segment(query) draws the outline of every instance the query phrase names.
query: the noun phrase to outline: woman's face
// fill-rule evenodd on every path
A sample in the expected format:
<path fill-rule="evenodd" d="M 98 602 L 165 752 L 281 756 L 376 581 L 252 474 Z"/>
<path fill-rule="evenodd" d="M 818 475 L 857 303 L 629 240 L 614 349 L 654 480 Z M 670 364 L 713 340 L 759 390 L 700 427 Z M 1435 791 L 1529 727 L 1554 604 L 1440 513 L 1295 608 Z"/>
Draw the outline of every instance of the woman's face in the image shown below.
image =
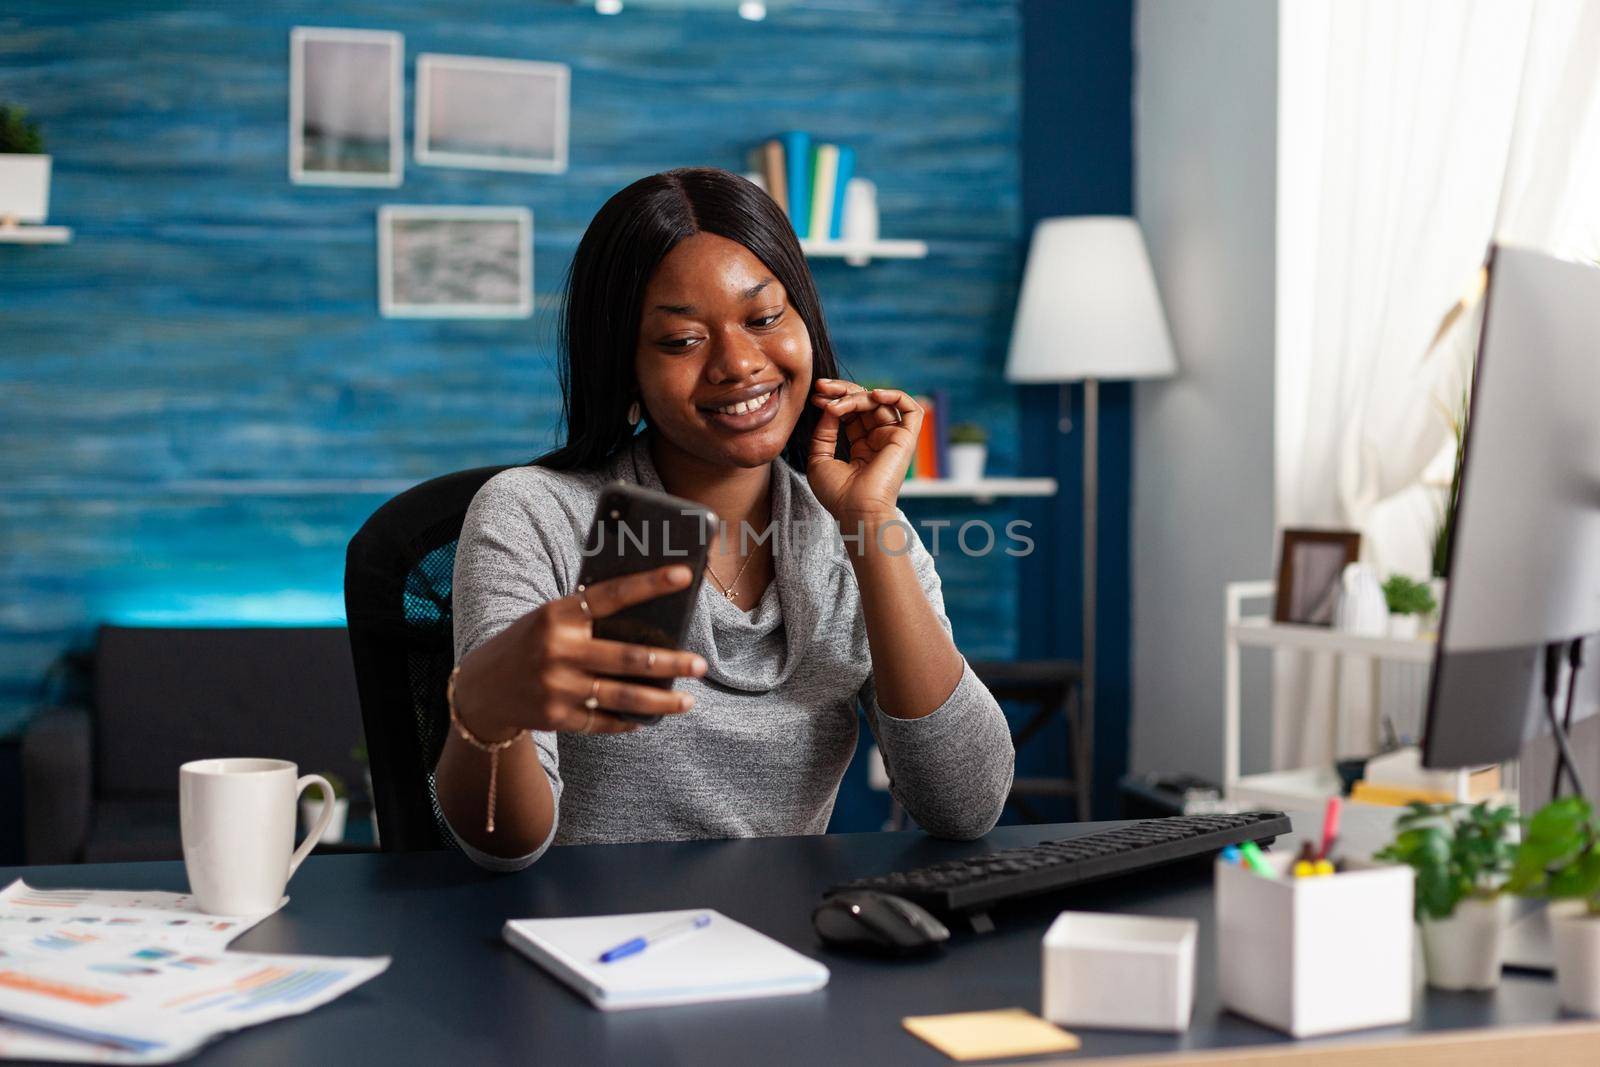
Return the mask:
<path fill-rule="evenodd" d="M 650 422 L 667 442 L 703 461 L 719 466 L 758 467 L 780 456 L 806 405 L 811 386 L 812 352 L 808 330 L 775 275 L 745 246 L 715 234 L 701 233 L 681 241 L 661 262 L 646 289 L 636 356 L 636 375 Z"/>

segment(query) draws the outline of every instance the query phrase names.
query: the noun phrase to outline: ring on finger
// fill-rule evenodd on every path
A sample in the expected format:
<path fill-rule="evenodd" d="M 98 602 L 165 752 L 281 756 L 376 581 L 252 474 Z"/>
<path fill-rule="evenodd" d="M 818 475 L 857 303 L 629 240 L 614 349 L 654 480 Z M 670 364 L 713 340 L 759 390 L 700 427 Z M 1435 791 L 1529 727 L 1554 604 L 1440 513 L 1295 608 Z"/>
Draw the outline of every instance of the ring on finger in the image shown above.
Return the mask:
<path fill-rule="evenodd" d="M 595 709 L 591 706 L 588 711 L 584 726 L 581 732 L 585 734 L 591 733 L 595 715 Z"/>
<path fill-rule="evenodd" d="M 599 707 L 598 688 L 601 680 L 597 677 L 592 680 L 590 692 L 583 702 L 583 706 L 588 709 L 592 720 L 593 712 Z"/>
<path fill-rule="evenodd" d="M 652 650 L 647 653 L 647 669 L 653 670 L 657 661 L 657 653 Z"/>
<path fill-rule="evenodd" d="M 594 617 L 586 596 L 586 586 L 580 583 L 576 588 L 576 593 L 578 600 L 578 604 L 586 619 L 593 621 Z"/>

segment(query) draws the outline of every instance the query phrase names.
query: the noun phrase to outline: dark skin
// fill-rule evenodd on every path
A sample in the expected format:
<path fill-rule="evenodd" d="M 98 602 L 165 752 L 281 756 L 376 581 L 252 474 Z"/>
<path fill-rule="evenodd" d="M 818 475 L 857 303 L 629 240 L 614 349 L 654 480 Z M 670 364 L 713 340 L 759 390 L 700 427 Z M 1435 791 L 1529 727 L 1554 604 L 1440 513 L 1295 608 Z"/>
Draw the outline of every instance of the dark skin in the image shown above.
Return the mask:
<path fill-rule="evenodd" d="M 818 500 L 841 526 L 860 593 L 880 708 L 889 716 L 922 718 L 944 704 L 962 677 L 963 661 L 920 586 L 895 509 L 924 413 L 899 389 L 866 390 L 842 380 L 813 380 L 810 334 L 777 278 L 744 246 L 714 234 L 699 234 L 682 241 L 663 259 L 647 287 L 635 360 L 639 395 L 652 427 L 652 458 L 668 492 L 712 508 L 725 522 L 710 557 L 715 586 L 745 611 L 753 609 L 776 572 L 769 547 L 739 537 L 740 523 L 763 530 L 770 519 L 772 463 L 782 452 L 808 403 L 822 412 L 809 452 L 807 479 Z M 495 856 L 527 855 L 545 841 L 556 815 L 553 794 L 526 731 L 629 733 L 639 726 L 606 714 L 606 709 L 664 715 L 688 713 L 694 704 L 689 694 L 615 681 L 614 676 L 701 677 L 707 666 L 699 655 L 599 640 L 574 594 L 538 607 L 462 659 L 454 692 L 459 719 L 480 740 L 516 739 L 500 756 L 495 831 L 484 830 L 489 758 L 451 732 L 436 769 L 439 801 L 450 822 L 471 845 Z M 591 613 L 597 619 L 689 584 L 689 568 L 675 565 L 596 584 L 584 593 Z M 849 442 L 849 460 L 834 458 L 841 432 Z M 602 710 L 591 712 L 582 705 L 593 692 Z"/>

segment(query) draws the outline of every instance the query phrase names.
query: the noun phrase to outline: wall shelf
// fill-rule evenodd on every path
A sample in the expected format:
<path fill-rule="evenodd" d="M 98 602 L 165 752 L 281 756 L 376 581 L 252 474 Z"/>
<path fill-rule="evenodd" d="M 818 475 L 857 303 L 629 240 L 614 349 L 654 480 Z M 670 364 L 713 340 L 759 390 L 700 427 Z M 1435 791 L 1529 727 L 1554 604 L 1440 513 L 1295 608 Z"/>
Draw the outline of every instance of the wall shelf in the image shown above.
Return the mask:
<path fill-rule="evenodd" d="M 1247 647 L 1289 648 L 1368 657 L 1389 661 L 1422 664 L 1432 664 L 1436 648 L 1436 640 L 1432 635 L 1410 638 L 1365 635 L 1345 632 L 1326 627 L 1278 623 L 1262 617 L 1240 619 L 1227 627 L 1227 639 Z"/>
<path fill-rule="evenodd" d="M 901 498 L 972 498 L 985 503 L 999 497 L 1039 497 L 1056 495 L 1058 488 L 1056 479 L 1043 477 L 996 477 L 972 481 L 957 481 L 949 479 L 908 479 L 903 483 L 900 494 Z"/>
<path fill-rule="evenodd" d="M 16 225 L 14 226 L 0 226 L 0 243 L 27 244 L 66 244 L 72 240 L 72 229 L 62 226 L 28 225 Z"/>
<path fill-rule="evenodd" d="M 842 258 L 854 266 L 864 266 L 874 258 L 883 259 L 922 259 L 928 256 L 928 246 L 926 241 L 908 239 L 892 240 L 881 239 L 869 241 L 816 240 L 801 238 L 802 251 L 810 258 Z"/>

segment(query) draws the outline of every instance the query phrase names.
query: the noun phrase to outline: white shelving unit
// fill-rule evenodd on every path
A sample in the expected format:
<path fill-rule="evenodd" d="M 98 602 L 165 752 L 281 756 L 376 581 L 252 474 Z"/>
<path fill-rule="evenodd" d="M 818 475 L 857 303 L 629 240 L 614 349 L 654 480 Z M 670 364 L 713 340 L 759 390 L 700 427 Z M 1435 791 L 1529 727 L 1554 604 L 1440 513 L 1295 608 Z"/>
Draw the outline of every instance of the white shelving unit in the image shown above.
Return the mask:
<path fill-rule="evenodd" d="M 1331 728 L 1332 749 L 1336 751 L 1340 725 L 1338 688 L 1344 656 L 1414 664 L 1431 664 L 1436 650 L 1436 636 L 1428 633 L 1413 640 L 1345 633 L 1330 628 L 1277 623 L 1265 615 L 1245 615 L 1243 609 L 1246 601 L 1270 601 L 1277 591 L 1274 581 L 1230 582 L 1226 587 L 1224 746 L 1225 798 L 1241 806 L 1318 811 L 1324 799 L 1341 791 L 1338 777 L 1332 766 L 1240 775 L 1241 729 L 1240 650 L 1245 647 L 1326 652 L 1335 657 Z M 1464 770 L 1457 775 L 1457 795 L 1465 799 L 1468 775 Z M 1378 706 L 1377 670 L 1372 675 L 1372 705 Z"/>
<path fill-rule="evenodd" d="M 922 259 L 928 256 L 928 246 L 925 241 L 905 239 L 882 239 L 870 241 L 815 240 L 802 238 L 800 243 L 803 251 L 810 258 L 842 258 L 854 266 L 864 266 L 873 259 Z"/>
<path fill-rule="evenodd" d="M 72 229 L 62 226 L 30 225 L 15 225 L 13 226 L 0 226 L 0 243 L 23 244 L 66 244 L 72 240 Z"/>
<path fill-rule="evenodd" d="M 1054 478 L 995 477 L 972 481 L 956 481 L 948 479 L 908 479 L 902 485 L 900 496 L 904 498 L 973 498 L 981 502 L 987 502 L 999 497 L 1029 497 L 1052 496 L 1059 490 Z"/>

